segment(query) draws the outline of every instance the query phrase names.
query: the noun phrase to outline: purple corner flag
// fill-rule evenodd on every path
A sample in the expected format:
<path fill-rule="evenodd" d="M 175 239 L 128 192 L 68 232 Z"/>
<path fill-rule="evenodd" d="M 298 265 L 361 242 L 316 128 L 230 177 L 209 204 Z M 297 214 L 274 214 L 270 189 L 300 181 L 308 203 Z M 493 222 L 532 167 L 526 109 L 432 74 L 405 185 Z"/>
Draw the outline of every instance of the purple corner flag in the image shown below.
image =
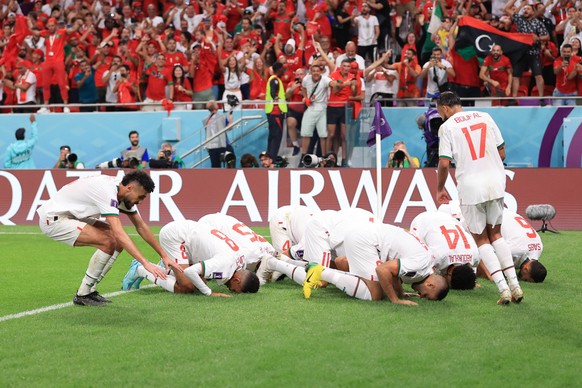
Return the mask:
<path fill-rule="evenodd" d="M 375 104 L 375 112 L 374 117 L 367 140 L 367 144 L 370 148 L 376 144 L 376 133 L 380 134 L 382 140 L 383 139 L 391 135 L 392 131 L 385 117 L 381 107 L 380 102 L 376 101 Z"/>

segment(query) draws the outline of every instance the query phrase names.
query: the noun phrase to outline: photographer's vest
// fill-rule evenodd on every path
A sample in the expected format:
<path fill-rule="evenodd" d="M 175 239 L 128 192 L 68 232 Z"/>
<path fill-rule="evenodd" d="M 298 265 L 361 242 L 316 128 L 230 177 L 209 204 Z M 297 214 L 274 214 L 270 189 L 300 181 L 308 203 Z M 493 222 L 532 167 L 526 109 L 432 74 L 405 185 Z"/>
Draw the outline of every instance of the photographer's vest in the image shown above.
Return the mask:
<path fill-rule="evenodd" d="M 283 84 L 281 80 L 276 75 L 272 75 L 267 82 L 266 94 L 265 98 L 267 102 L 265 105 L 265 110 L 266 114 L 270 114 L 274 110 L 274 105 L 271 92 L 271 81 L 276 78 L 279 82 L 279 89 L 277 94 L 278 100 L 278 107 L 281 113 L 286 113 L 288 110 L 285 97 L 285 93 Z"/>

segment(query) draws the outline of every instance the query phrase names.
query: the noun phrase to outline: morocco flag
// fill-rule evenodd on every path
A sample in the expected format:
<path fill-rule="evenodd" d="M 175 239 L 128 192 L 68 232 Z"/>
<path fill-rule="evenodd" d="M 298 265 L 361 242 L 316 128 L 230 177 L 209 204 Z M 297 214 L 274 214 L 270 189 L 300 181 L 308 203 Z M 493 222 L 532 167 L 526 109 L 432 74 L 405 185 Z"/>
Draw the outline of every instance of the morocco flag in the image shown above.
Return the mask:
<path fill-rule="evenodd" d="M 519 62 L 533 44 L 533 38 L 531 34 L 511 33 L 501 31 L 475 18 L 465 16 L 460 19 L 458 26 L 459 28 L 455 44 L 458 53 L 467 60 L 477 55 L 481 61 L 490 53 L 491 49 L 494 44 L 499 44 L 503 50 L 503 54 L 508 57 L 513 65 Z"/>

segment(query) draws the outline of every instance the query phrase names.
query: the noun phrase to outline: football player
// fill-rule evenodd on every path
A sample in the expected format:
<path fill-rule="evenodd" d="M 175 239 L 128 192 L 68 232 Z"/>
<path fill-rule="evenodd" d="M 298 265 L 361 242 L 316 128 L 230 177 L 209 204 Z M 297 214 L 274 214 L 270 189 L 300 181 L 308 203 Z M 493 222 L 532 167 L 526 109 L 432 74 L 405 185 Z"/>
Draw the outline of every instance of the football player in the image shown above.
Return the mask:
<path fill-rule="evenodd" d="M 175 258 L 175 262 L 184 269 L 183 274 L 175 271 L 164 279 L 159 278 L 147 270 L 137 261 L 132 261 L 128 272 L 125 276 L 122 283 L 122 289 L 139 288 L 140 282 L 145 278 L 170 292 L 179 293 L 192 293 L 197 290 L 206 295 L 217 297 L 228 297 L 229 295 L 212 291 L 206 284 L 206 279 L 214 279 L 217 283 L 226 285 L 232 293 L 256 293 L 259 288 L 259 281 L 256 274 L 246 269 L 244 257 L 245 250 L 241 248 L 224 233 L 205 224 L 189 220 L 172 221 L 162 228 L 159 236 L 160 244 L 171 258 Z"/>

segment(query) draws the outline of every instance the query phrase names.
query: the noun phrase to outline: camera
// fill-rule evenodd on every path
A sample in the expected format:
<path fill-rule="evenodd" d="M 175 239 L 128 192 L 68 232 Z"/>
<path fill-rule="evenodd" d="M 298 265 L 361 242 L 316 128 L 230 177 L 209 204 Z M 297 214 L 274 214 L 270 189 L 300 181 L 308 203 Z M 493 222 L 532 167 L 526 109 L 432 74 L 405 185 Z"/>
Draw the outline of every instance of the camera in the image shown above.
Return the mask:
<path fill-rule="evenodd" d="M 220 161 L 226 165 L 228 166 L 233 164 L 236 163 L 236 157 L 234 153 L 229 151 L 227 151 L 225 152 L 220 154 Z"/>
<path fill-rule="evenodd" d="M 333 167 L 335 164 L 335 160 L 334 160 L 330 158 L 325 158 L 319 157 L 316 155 L 310 154 L 308 154 L 304 156 L 302 161 L 304 166 L 309 167 L 317 167 L 321 165 L 323 163 L 325 167 Z"/>
<path fill-rule="evenodd" d="M 118 168 L 122 167 L 122 163 L 123 164 L 120 158 L 115 158 L 110 161 L 106 161 L 101 163 L 97 165 L 96 166 L 97 169 L 116 168 Z"/>
<path fill-rule="evenodd" d="M 65 160 L 70 163 L 75 163 L 78 159 L 77 155 L 73 153 L 69 153 L 65 155 Z"/>
<path fill-rule="evenodd" d="M 300 79 L 298 78 L 296 78 L 294 79 L 295 83 L 299 84 L 300 83 Z"/>
<path fill-rule="evenodd" d="M 163 153 L 165 158 L 170 159 L 172 155 L 172 151 L 170 150 L 164 150 Z"/>
<path fill-rule="evenodd" d="M 399 150 L 395 152 L 393 156 L 393 161 L 399 162 L 403 162 L 406 157 L 405 153 L 401 150 Z"/>
<path fill-rule="evenodd" d="M 235 95 L 227 95 L 227 104 L 234 108 L 240 104 L 240 102 L 237 96 Z"/>
<path fill-rule="evenodd" d="M 274 161 L 274 166 L 278 168 L 283 168 L 287 167 L 288 163 L 287 159 L 283 157 L 279 156 L 277 156 Z"/>

